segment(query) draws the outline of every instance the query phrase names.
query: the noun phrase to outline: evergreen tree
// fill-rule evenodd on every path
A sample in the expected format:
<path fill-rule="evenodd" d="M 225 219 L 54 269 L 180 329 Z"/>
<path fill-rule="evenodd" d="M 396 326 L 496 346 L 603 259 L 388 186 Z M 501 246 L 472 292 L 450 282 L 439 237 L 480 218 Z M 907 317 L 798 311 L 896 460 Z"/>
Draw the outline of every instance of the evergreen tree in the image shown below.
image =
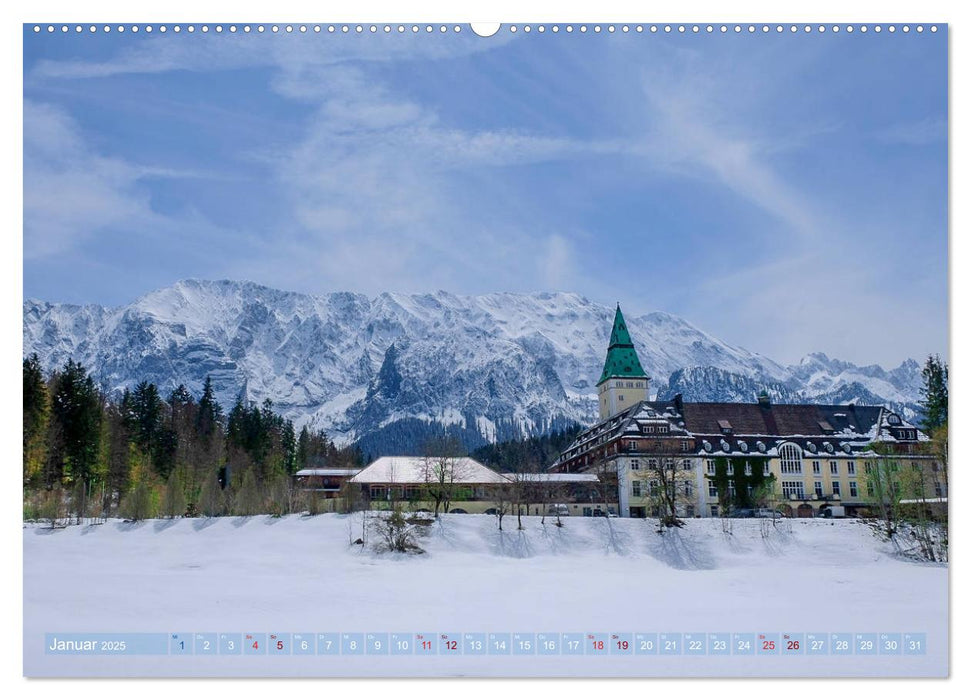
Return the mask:
<path fill-rule="evenodd" d="M 28 484 L 31 474 L 39 471 L 43 460 L 43 451 L 49 403 L 47 389 L 39 359 L 35 353 L 23 360 L 23 476 L 24 486 Z"/>
<path fill-rule="evenodd" d="M 82 365 L 69 359 L 57 379 L 52 401 L 52 415 L 60 428 L 60 439 L 63 446 L 64 472 L 73 484 L 80 483 L 84 485 L 80 493 L 84 494 L 93 477 L 100 446 L 102 410 L 100 393 Z M 85 508 L 83 498 L 76 503 L 78 513 L 84 512 Z"/>
<path fill-rule="evenodd" d="M 923 385 L 921 389 L 921 397 L 920 405 L 924 413 L 922 427 L 926 433 L 930 433 L 948 422 L 948 366 L 937 354 L 928 357 L 922 370 Z"/>
<path fill-rule="evenodd" d="M 107 425 L 107 444 L 106 464 L 107 468 L 106 481 L 108 506 L 116 500 L 120 502 L 126 491 L 131 477 L 132 459 L 131 436 L 121 406 L 108 404 L 105 411 L 105 417 Z M 105 511 L 110 510 L 106 506 Z"/>
<path fill-rule="evenodd" d="M 292 421 L 286 420 L 283 425 L 281 439 L 281 448 L 283 455 L 283 465 L 285 470 L 288 475 L 292 475 L 296 470 L 296 442 L 294 426 Z"/>
<path fill-rule="evenodd" d="M 222 417 L 222 408 L 215 398 L 211 378 L 207 375 L 204 384 L 202 397 L 200 399 L 196 416 L 196 432 L 198 436 L 205 438 L 211 438 L 216 432 Z"/>
<path fill-rule="evenodd" d="M 130 426 L 135 443 L 147 454 L 151 454 L 154 448 L 163 424 L 163 416 L 164 406 L 155 383 L 144 381 L 139 383 L 131 394 L 129 402 L 130 410 L 129 416 Z"/>

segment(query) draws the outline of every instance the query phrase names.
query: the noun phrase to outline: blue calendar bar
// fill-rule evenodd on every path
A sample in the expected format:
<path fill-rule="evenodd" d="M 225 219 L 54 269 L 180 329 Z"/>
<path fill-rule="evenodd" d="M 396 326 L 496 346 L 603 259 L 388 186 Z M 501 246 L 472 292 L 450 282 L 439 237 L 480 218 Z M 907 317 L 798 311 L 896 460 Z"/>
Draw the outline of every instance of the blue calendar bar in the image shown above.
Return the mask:
<path fill-rule="evenodd" d="M 102 633 L 86 634 L 54 633 L 45 635 L 45 653 L 55 655 L 113 655 L 163 655 L 169 653 L 169 642 L 171 635 L 163 633 L 138 633 L 108 634 Z"/>
<path fill-rule="evenodd" d="M 521 632 L 334 632 L 326 633 L 254 632 L 244 633 L 186 632 L 164 633 L 49 633 L 45 635 L 45 653 L 64 655 L 266 656 L 271 657 L 298 655 L 386 656 L 395 655 L 432 656 L 624 656 L 630 658 L 668 656 L 710 656 L 805 657 L 825 655 L 874 656 L 927 654 L 927 633 L 873 632 L 585 632 Z"/>

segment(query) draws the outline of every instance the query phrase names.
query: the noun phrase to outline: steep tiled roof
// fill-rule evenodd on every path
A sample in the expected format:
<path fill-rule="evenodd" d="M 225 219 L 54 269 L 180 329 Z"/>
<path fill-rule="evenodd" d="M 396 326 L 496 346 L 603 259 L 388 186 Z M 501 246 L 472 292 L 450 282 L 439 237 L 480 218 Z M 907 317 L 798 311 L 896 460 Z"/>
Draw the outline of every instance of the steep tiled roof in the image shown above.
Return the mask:
<path fill-rule="evenodd" d="M 883 408 L 874 406 L 793 404 L 699 403 L 684 403 L 682 411 L 686 429 L 692 433 L 702 435 L 718 435 L 724 433 L 720 421 L 728 422 L 733 435 L 796 436 L 818 436 L 832 434 L 870 435 L 879 421 Z M 651 402 L 655 408 L 664 407 L 668 402 Z"/>
<path fill-rule="evenodd" d="M 599 384 L 612 377 L 631 377 L 646 378 L 647 376 L 641 365 L 619 306 L 617 306 L 616 312 L 604 367 Z"/>

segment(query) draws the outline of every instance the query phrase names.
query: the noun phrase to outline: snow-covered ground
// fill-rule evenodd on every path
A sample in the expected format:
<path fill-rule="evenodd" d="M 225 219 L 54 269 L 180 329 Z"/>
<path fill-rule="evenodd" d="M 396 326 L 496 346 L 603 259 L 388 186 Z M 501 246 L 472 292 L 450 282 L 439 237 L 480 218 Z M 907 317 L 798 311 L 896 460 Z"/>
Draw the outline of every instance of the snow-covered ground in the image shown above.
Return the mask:
<path fill-rule="evenodd" d="M 691 520 L 684 529 L 659 537 L 649 520 L 565 518 L 563 529 L 531 516 L 520 533 L 508 517 L 500 534 L 492 516 L 452 515 L 443 518 L 420 543 L 428 552 L 422 556 L 379 555 L 348 544 L 360 535 L 360 516 L 321 515 L 316 517 L 196 519 L 107 524 L 54 530 L 29 524 L 24 529 L 24 671 L 26 675 L 277 676 L 568 676 L 940 676 L 948 673 L 948 571 L 945 567 L 901 561 L 860 522 L 792 520 L 762 538 L 759 520 L 738 520 L 726 536 L 718 520 Z M 63 656 L 44 654 L 45 633 L 260 632 L 608 633 L 671 632 L 817 633 L 926 633 L 927 655 L 721 656 L 253 656 Z"/>

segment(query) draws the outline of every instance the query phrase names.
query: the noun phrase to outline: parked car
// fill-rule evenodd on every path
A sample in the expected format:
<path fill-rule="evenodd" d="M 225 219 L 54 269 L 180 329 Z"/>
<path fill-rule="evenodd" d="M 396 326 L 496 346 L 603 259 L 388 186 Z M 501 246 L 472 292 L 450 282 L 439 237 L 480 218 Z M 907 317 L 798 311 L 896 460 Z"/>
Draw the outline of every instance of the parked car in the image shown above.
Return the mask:
<path fill-rule="evenodd" d="M 614 518 L 618 517 L 616 512 L 613 507 L 608 507 L 608 510 L 606 512 L 601 508 L 594 508 L 593 515 L 595 517 L 603 517 Z"/>
<path fill-rule="evenodd" d="M 845 507 L 841 506 L 828 506 L 823 509 L 821 514 L 823 518 L 846 518 Z"/>
<path fill-rule="evenodd" d="M 785 517 L 781 511 L 772 509 L 764 508 L 760 508 L 755 511 L 754 517 L 763 518 L 770 518 L 775 519 Z"/>
<path fill-rule="evenodd" d="M 498 510 L 495 508 L 489 508 L 484 511 L 484 514 L 489 515 L 498 515 Z"/>
<path fill-rule="evenodd" d="M 756 517 L 755 510 L 750 508 L 737 508 L 729 511 L 729 517 L 736 518 L 749 518 Z"/>
<path fill-rule="evenodd" d="M 554 515 L 562 517 L 571 515 L 569 507 L 565 504 L 552 504 L 548 506 L 547 515 Z"/>

